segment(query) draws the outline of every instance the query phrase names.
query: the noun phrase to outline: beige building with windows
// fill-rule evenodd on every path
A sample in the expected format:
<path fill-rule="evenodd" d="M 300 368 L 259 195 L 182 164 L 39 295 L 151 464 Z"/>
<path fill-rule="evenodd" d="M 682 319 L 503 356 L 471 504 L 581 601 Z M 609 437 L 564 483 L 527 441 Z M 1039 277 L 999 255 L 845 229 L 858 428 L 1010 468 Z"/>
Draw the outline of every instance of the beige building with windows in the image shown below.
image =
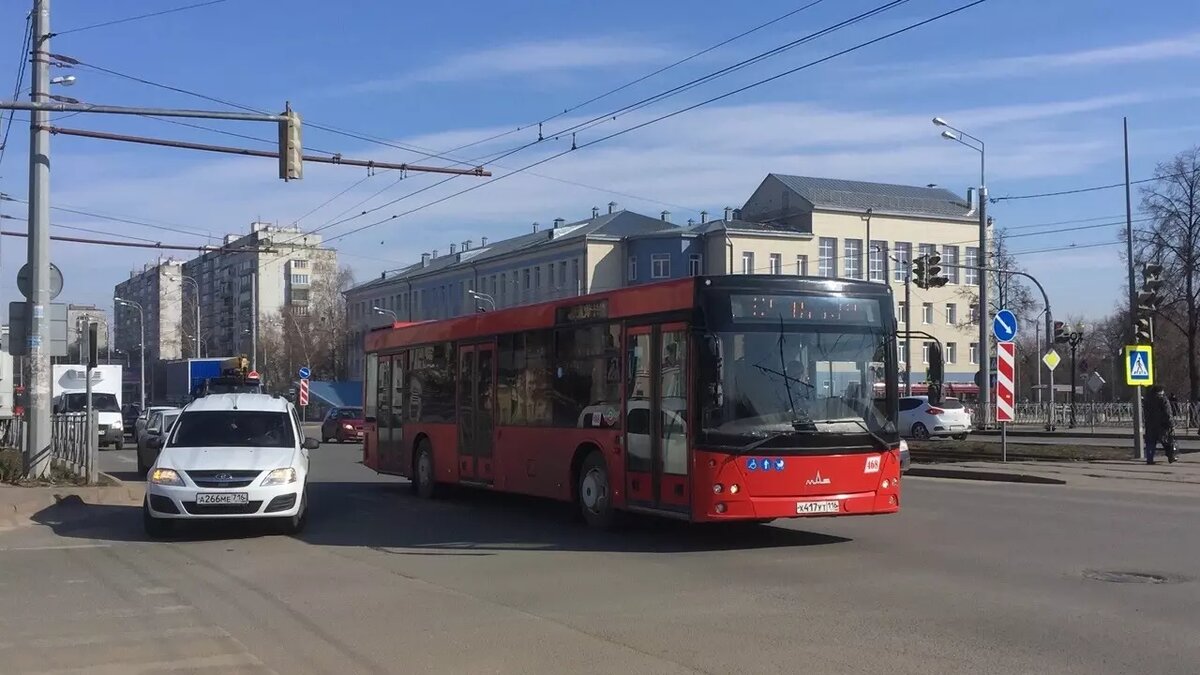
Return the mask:
<path fill-rule="evenodd" d="M 607 215 L 594 208 L 590 219 L 569 223 L 557 218 L 553 226 L 489 245 L 485 237 L 478 248 L 471 241 L 449 246 L 449 255 L 425 254 L 418 263 L 346 291 L 351 337 L 349 360 L 351 376 L 361 372 L 361 339 L 365 331 L 396 318 L 405 321 L 444 318 L 494 307 L 505 307 L 686 276 L 726 274 L 784 274 L 864 279 L 889 284 L 896 295 L 899 327 L 929 333 L 945 347 L 946 380 L 957 394 L 974 393 L 978 329 L 975 323 L 978 271 L 945 266 L 948 285 L 928 291 L 912 286 L 912 313 L 905 322 L 904 283 L 912 258 L 936 250 L 947 264 L 974 265 L 978 257 L 976 212 L 972 203 L 945 189 L 769 174 L 740 209 L 726 208 L 721 220 L 710 220 L 707 213 L 681 227 L 665 211 L 655 218 L 609 207 Z M 912 382 L 923 383 L 928 355 L 927 339 L 913 336 Z M 901 339 L 901 361 L 909 357 Z M 477 301 L 472 292 L 486 296 Z"/>

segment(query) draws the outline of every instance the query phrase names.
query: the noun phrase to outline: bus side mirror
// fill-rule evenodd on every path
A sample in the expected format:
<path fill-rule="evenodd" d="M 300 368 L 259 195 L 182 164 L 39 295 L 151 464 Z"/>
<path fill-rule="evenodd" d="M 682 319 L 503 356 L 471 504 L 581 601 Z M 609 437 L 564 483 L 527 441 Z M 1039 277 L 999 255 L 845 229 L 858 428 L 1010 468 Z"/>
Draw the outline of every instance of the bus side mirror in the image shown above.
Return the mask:
<path fill-rule="evenodd" d="M 931 405 L 936 405 L 940 403 L 942 398 L 942 388 L 944 376 L 944 361 L 940 343 L 934 342 L 930 344 L 930 362 L 928 368 L 928 400 Z"/>

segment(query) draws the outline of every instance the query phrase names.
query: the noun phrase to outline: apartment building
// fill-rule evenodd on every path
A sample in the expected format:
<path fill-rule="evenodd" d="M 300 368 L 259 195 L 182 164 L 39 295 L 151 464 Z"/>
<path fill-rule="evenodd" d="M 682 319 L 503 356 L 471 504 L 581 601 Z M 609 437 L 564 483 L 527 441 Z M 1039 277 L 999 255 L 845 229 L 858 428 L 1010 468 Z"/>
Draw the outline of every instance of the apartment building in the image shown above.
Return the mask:
<path fill-rule="evenodd" d="M 155 389 L 151 372 L 158 361 L 181 359 L 183 342 L 182 303 L 180 280 L 182 263 L 177 259 L 159 259 L 156 263 L 146 264 L 140 272 L 131 272 L 128 279 L 116 285 L 114 289 L 114 348 L 118 355 L 126 355 L 129 366 L 123 374 L 124 399 L 131 401 L 137 401 L 142 359 L 144 326 L 144 359 L 147 370 L 147 396 L 150 400 Z"/>
<path fill-rule="evenodd" d="M 900 327 L 929 333 L 945 347 L 946 378 L 958 393 L 972 393 L 977 369 L 977 270 L 945 267 L 950 283 L 938 289 L 911 288 L 912 308 L 903 307 L 904 283 L 913 257 L 937 250 L 946 264 L 974 265 L 978 257 L 977 220 L 970 195 L 965 199 L 945 189 L 769 174 L 739 210 L 727 206 L 719 220 L 711 220 L 707 211 L 685 225 L 674 224 L 668 211 L 655 218 L 613 208 L 602 216 L 596 208 L 591 219 L 567 224 L 559 218 L 551 228 L 472 249 L 470 241 L 450 248 L 450 255 L 425 254 L 420 262 L 347 291 L 350 327 L 349 366 L 352 377 L 361 371 L 362 333 L 395 317 L 403 321 L 445 318 L 477 310 L 471 291 L 486 293 L 501 307 L 687 276 L 726 274 L 785 274 L 861 279 L 889 284 L 895 292 Z M 928 339 L 912 338 L 912 382 L 923 383 L 929 352 Z M 911 360 L 901 340 L 901 361 Z"/>

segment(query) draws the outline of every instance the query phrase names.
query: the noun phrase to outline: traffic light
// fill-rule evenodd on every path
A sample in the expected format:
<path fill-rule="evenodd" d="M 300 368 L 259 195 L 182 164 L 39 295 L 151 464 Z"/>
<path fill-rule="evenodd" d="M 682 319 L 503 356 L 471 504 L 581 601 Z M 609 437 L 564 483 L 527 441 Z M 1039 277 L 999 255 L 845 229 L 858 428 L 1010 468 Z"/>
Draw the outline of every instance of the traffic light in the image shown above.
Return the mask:
<path fill-rule="evenodd" d="M 912 283 L 923 289 L 928 288 L 927 283 L 928 274 L 926 264 L 926 260 L 927 256 L 919 256 L 912 261 L 912 271 L 911 275 Z"/>
<path fill-rule="evenodd" d="M 943 273 L 940 254 L 935 252 L 928 255 L 927 259 L 926 274 L 926 284 L 925 288 L 936 288 L 944 286 L 948 283 L 948 278 Z"/>
<path fill-rule="evenodd" d="M 289 103 L 283 114 L 286 119 L 279 122 L 279 177 L 285 181 L 302 179 L 303 169 L 303 158 L 301 138 L 301 117 L 291 109 Z"/>
<path fill-rule="evenodd" d="M 1135 331 L 1134 335 L 1135 343 L 1142 344 L 1150 343 L 1152 340 L 1152 335 L 1151 320 L 1149 316 L 1139 316 L 1135 321 L 1134 327 Z"/>
<path fill-rule="evenodd" d="M 1162 265 L 1150 263 L 1143 266 L 1143 284 L 1142 289 L 1138 296 L 1138 309 L 1143 312 L 1151 313 L 1157 310 L 1161 302 L 1161 290 L 1163 283 L 1161 276 L 1163 269 Z"/>
<path fill-rule="evenodd" d="M 1067 331 L 1065 323 L 1060 321 L 1055 321 L 1053 325 L 1053 342 L 1057 344 L 1064 344 L 1069 342 L 1069 334 Z"/>

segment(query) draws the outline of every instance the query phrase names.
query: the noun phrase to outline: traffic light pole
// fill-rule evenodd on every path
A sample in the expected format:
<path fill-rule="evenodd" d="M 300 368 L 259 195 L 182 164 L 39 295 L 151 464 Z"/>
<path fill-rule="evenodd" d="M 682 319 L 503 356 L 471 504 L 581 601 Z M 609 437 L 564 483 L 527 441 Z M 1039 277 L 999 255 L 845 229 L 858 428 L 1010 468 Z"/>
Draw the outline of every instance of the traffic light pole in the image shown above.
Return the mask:
<path fill-rule="evenodd" d="M 911 372 L 912 352 L 911 351 L 912 347 L 909 331 L 911 327 L 911 288 L 912 276 L 911 267 L 905 274 L 905 344 L 905 393 L 910 396 L 912 395 Z"/>
<path fill-rule="evenodd" d="M 1138 300 L 1134 266 L 1133 236 L 1130 179 L 1128 132 L 1127 118 L 1123 118 L 1124 163 L 1125 175 L 1126 225 L 1126 238 L 1129 303 L 1129 329 L 1131 338 L 1128 344 L 1133 344 L 1136 328 Z M 1133 414 L 1133 445 L 1135 459 L 1144 459 L 1145 457 L 1141 432 L 1143 411 L 1142 406 L 1141 387 L 1134 387 L 1132 404 Z M 1127 351 L 1124 358 L 1129 359 Z"/>

